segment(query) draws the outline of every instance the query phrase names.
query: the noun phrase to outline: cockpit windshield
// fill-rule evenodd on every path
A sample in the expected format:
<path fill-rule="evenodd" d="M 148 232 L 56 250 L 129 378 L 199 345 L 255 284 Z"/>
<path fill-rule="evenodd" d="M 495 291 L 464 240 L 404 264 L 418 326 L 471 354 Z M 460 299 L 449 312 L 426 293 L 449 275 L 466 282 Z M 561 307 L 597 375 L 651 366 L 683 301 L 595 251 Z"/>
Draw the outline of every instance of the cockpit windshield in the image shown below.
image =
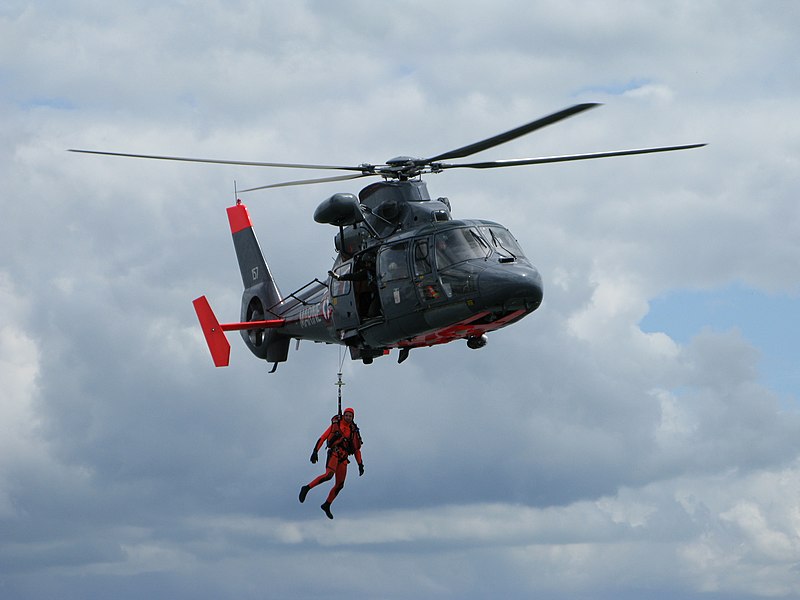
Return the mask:
<path fill-rule="evenodd" d="M 487 240 L 491 242 L 495 251 L 505 256 L 520 259 L 525 258 L 524 252 L 510 232 L 505 228 L 498 226 L 481 226 L 480 231 Z"/>
<path fill-rule="evenodd" d="M 459 228 L 437 233 L 435 237 L 435 254 L 438 269 L 443 269 L 451 265 L 475 258 L 485 258 L 490 254 L 491 250 L 487 242 L 478 232 L 475 228 Z"/>

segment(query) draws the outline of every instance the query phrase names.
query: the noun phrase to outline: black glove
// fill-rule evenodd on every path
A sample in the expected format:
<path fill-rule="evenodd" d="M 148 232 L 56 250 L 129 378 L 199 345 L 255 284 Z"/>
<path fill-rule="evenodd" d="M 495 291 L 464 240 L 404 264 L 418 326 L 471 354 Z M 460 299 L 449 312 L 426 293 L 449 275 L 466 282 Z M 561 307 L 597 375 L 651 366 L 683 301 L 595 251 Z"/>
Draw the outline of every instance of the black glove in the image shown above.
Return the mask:
<path fill-rule="evenodd" d="M 312 464 L 316 464 L 318 461 L 318 453 L 316 449 L 312 452 L 311 458 L 310 456 L 310 461 Z"/>
<path fill-rule="evenodd" d="M 364 467 L 363 463 L 359 463 L 358 465 L 359 471 L 359 476 L 362 476 L 364 473 Z"/>

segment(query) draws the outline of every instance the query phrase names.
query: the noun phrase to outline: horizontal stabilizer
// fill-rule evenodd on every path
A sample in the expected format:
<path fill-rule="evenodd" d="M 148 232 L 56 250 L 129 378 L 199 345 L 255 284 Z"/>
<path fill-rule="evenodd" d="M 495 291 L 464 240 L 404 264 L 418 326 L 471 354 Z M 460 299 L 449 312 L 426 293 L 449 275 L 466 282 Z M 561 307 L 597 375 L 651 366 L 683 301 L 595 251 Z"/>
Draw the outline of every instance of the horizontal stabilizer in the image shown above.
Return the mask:
<path fill-rule="evenodd" d="M 230 345 L 226 338 L 223 328 L 219 323 L 205 296 L 201 296 L 193 301 L 193 304 L 202 328 L 203 332 L 216 367 L 223 367 L 229 365 L 230 352 Z"/>
<path fill-rule="evenodd" d="M 263 320 L 243 322 L 238 323 L 222 324 L 220 326 L 223 331 L 249 330 L 272 329 L 282 327 L 285 323 L 285 319 L 274 319 L 270 320 Z"/>

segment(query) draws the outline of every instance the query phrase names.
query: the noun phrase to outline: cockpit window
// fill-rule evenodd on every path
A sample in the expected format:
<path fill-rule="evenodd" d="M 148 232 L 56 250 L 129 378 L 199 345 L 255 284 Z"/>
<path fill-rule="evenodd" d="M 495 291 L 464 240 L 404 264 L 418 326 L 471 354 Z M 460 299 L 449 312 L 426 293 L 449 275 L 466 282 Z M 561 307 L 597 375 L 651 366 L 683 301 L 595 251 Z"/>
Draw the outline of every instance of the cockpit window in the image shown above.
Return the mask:
<path fill-rule="evenodd" d="M 520 259 L 525 258 L 524 252 L 513 236 L 507 229 L 497 226 L 481 226 L 480 230 L 484 237 L 492 243 L 494 250 L 502 255 Z"/>
<path fill-rule="evenodd" d="M 438 233 L 435 237 L 435 253 L 438 270 L 455 264 L 474 258 L 486 258 L 490 252 L 490 247 L 484 238 L 473 228 L 461 228 Z"/>

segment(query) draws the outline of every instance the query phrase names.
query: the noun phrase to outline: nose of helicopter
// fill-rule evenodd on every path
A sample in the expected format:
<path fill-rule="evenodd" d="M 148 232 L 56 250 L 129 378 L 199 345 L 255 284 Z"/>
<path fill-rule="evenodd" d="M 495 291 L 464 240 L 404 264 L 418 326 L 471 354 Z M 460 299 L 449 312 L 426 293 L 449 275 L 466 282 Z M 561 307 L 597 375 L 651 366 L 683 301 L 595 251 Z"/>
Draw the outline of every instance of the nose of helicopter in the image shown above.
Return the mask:
<path fill-rule="evenodd" d="M 515 310 L 524 309 L 528 311 L 536 310 L 542 302 L 543 296 L 543 288 L 541 276 L 535 267 L 518 264 L 498 264 L 482 272 L 478 279 L 478 287 L 482 304 L 487 307 L 498 306 L 506 310 Z"/>

